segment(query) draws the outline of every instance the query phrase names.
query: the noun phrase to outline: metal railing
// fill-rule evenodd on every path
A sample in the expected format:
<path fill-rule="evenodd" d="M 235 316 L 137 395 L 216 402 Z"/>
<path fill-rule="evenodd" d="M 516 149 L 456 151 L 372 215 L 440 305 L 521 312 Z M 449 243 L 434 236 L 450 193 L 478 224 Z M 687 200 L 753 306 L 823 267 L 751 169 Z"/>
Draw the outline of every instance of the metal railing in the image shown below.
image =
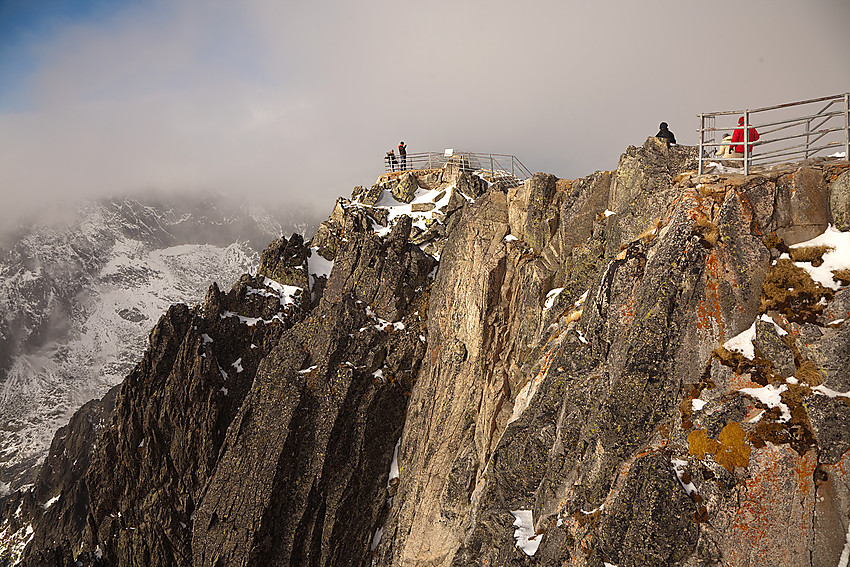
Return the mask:
<path fill-rule="evenodd" d="M 716 162 L 742 168 L 747 175 L 753 165 L 795 161 L 808 158 L 832 148 L 843 148 L 845 159 L 850 159 L 850 93 L 755 109 L 737 110 L 700 114 L 699 141 L 699 174 L 704 173 L 704 165 L 709 162 Z M 758 141 L 744 143 L 743 138 L 751 137 L 741 132 L 742 141 L 733 143 L 727 139 L 716 140 L 717 134 L 726 132 L 730 134 L 742 128 L 755 128 L 759 135 Z M 734 146 L 743 146 L 744 155 L 727 153 Z M 738 126 L 736 118 L 744 117 L 744 126 Z M 756 116 L 761 119 L 761 123 L 752 123 L 751 119 Z M 713 155 L 708 155 L 713 147 Z"/>
<path fill-rule="evenodd" d="M 504 154 L 491 154 L 464 152 L 448 149 L 440 152 L 409 153 L 403 158 L 397 154 L 393 156 L 387 155 L 384 159 L 386 173 L 405 171 L 429 169 L 441 169 L 447 165 L 452 165 L 458 167 L 460 171 L 479 172 L 491 182 L 502 180 L 510 182 L 514 180 L 521 182 L 531 177 L 532 173 L 516 156 Z"/>

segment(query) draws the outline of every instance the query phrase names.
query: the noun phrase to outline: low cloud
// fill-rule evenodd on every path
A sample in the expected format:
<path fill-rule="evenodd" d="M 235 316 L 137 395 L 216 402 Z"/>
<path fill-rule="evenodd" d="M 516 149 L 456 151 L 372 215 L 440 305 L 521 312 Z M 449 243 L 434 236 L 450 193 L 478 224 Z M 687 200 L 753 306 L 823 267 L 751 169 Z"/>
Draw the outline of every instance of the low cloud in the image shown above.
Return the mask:
<path fill-rule="evenodd" d="M 210 189 L 277 206 L 285 202 L 329 210 L 336 195 L 348 195 L 354 185 L 371 183 L 383 171 L 382 155 L 404 138 L 411 152 L 456 148 L 472 151 L 516 154 L 530 168 L 569 178 L 615 167 L 620 152 L 654 134 L 660 121 L 667 121 L 681 143 L 696 143 L 696 113 L 765 105 L 844 92 L 850 84 L 850 39 L 839 23 L 850 21 L 850 7 L 841 0 L 819 3 L 817 9 L 786 0 L 741 3 L 720 0 L 712 23 L 694 9 L 659 1 L 622 3 L 617 10 L 584 2 L 534 1 L 521 4 L 502 1 L 403 3 L 386 1 L 290 3 L 181 0 L 133 3 L 104 19 L 70 24 L 38 41 L 35 71 L 23 76 L 13 95 L 28 101 L 24 108 L 5 108 L 0 97 L 0 184 L 4 192 L 6 222 L 48 199 L 86 197 L 144 189 L 175 191 Z"/>

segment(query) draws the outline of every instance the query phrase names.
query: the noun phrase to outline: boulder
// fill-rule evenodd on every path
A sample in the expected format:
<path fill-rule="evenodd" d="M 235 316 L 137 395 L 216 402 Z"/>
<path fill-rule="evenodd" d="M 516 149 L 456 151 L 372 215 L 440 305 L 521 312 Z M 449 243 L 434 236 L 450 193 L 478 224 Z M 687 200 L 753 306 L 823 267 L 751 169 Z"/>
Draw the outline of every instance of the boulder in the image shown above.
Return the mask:
<path fill-rule="evenodd" d="M 793 376 L 796 370 L 793 351 L 783 340 L 777 332 L 774 324 L 760 319 L 756 321 L 755 338 L 753 343 L 760 355 L 771 361 L 772 370 L 782 377 L 785 378 Z"/>
<path fill-rule="evenodd" d="M 784 241 L 789 246 L 815 237 L 823 232 L 829 223 L 830 199 L 830 190 L 823 178 L 822 171 L 809 167 L 799 167 L 793 174 L 784 176 L 777 181 L 777 188 L 779 192 L 788 195 L 788 199 L 779 200 L 788 207 L 787 213 L 783 211 L 778 212 L 788 216 L 790 221 L 787 226 L 779 227 L 776 232 Z"/>
<path fill-rule="evenodd" d="M 552 200 L 556 192 L 556 179 L 553 175 L 538 173 L 522 185 L 509 191 L 509 215 L 511 226 L 511 232 L 521 236 L 524 241 L 529 244 L 536 253 L 540 253 L 558 229 L 557 203 Z"/>
<path fill-rule="evenodd" d="M 829 388 L 843 393 L 850 392 L 850 364 L 846 364 L 850 357 L 850 325 L 846 322 L 837 327 L 825 329 L 821 337 L 807 345 L 807 352 L 823 375 L 824 382 Z"/>
<path fill-rule="evenodd" d="M 374 205 L 380 198 L 384 189 L 383 185 L 377 183 L 372 185 L 369 189 L 365 189 L 361 186 L 356 187 L 352 195 L 351 200 L 367 205 Z"/>
<path fill-rule="evenodd" d="M 831 222 L 838 230 L 845 231 L 850 230 L 850 169 L 840 174 L 829 186 L 829 199 Z"/>
<path fill-rule="evenodd" d="M 398 201 L 404 203 L 409 203 L 414 199 L 416 191 L 420 188 L 419 187 L 416 176 L 411 172 L 406 172 L 400 176 L 397 183 L 393 185 L 391 192 L 394 198 Z"/>
<path fill-rule="evenodd" d="M 470 198 L 475 199 L 481 196 L 486 190 L 488 186 L 487 181 L 477 175 L 474 175 L 468 172 L 463 172 L 459 175 L 455 184 L 456 190 Z"/>
<path fill-rule="evenodd" d="M 267 277 L 283 285 L 293 286 L 309 291 L 309 278 L 307 261 L 308 251 L 300 234 L 295 233 L 288 241 L 285 237 L 279 238 L 261 252 L 259 266 L 256 273 Z"/>

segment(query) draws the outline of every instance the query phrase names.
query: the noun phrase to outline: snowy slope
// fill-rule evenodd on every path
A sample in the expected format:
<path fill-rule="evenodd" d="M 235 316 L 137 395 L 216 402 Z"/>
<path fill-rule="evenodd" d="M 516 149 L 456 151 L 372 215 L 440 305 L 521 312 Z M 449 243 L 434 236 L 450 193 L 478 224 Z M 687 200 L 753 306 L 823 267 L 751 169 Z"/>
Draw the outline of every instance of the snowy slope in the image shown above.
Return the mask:
<path fill-rule="evenodd" d="M 197 304 L 213 280 L 226 290 L 241 274 L 255 270 L 259 255 L 247 241 L 268 242 L 279 235 L 282 226 L 266 215 L 245 215 L 235 211 L 219 212 L 205 202 L 202 213 L 184 207 L 125 200 L 82 204 L 71 221 L 31 226 L 0 258 L 0 484 L 0 493 L 30 482 L 27 472 L 43 458 L 54 434 L 84 402 L 100 396 L 124 378 L 146 348 L 148 332 L 168 306 L 175 303 Z"/>

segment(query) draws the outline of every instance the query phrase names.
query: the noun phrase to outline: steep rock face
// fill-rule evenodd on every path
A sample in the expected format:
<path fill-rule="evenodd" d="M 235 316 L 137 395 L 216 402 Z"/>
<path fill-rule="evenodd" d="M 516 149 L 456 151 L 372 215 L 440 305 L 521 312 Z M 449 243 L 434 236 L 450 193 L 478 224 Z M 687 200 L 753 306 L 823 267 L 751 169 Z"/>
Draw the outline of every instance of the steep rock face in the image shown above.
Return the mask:
<path fill-rule="evenodd" d="M 244 276 L 227 295 L 212 285 L 202 306 L 192 309 L 178 304 L 169 309 L 150 334 L 150 349 L 123 383 L 115 401 L 115 409 L 93 446 L 86 447 L 83 456 L 91 452 L 89 465 L 79 460 L 78 447 L 60 443 L 56 448 L 79 465 L 72 477 L 61 476 L 49 488 L 61 497 L 42 515 L 37 509 L 31 518 L 34 543 L 23 558 L 24 565 L 60 565 L 99 560 L 112 564 L 128 564 L 141 559 L 148 564 L 178 564 L 190 561 L 192 516 L 214 468 L 226 430 L 250 388 L 260 360 L 271 350 L 281 332 L 304 315 L 298 300 L 300 290 L 288 295 L 286 288 L 261 277 Z M 56 513 L 74 520 L 66 539 L 60 538 L 50 517 Z M 43 471 L 52 465 L 48 460 Z"/>
<path fill-rule="evenodd" d="M 606 242 L 609 247 L 632 241 L 644 232 L 660 222 L 662 216 L 666 214 L 667 208 L 678 192 L 674 185 L 677 175 L 682 172 L 697 168 L 696 148 L 685 146 L 667 146 L 663 140 L 650 136 L 641 148 L 630 146 L 622 156 L 611 181 L 608 201 L 609 209 L 617 215 L 610 217 Z M 615 254 L 615 250 L 608 249 L 609 255 Z"/>
<path fill-rule="evenodd" d="M 327 260 L 318 260 L 297 235 L 275 241 L 262 255 L 257 277 L 244 275 L 227 295 L 212 285 L 203 304 L 192 309 L 176 304 L 151 332 L 149 352 L 124 382 L 105 429 L 81 444 L 68 444 L 64 435 L 55 440 L 54 453 L 75 464 L 72 474 L 50 472 L 35 493 L 26 492 L 6 501 L 7 533 L 19 534 L 18 543 L 32 543 L 23 554 L 23 565 L 111 564 L 116 565 L 269 564 L 337 565 L 367 563 L 372 538 L 384 515 L 390 465 L 403 422 L 408 398 L 423 357 L 428 293 L 436 261 L 411 243 L 412 219 L 402 214 L 382 236 L 372 230 L 373 216 L 388 217 L 359 204 L 340 208 L 327 224 L 337 223 L 333 244 L 335 267 L 328 278 Z M 93 431 L 82 412 L 71 424 L 75 436 Z M 68 526 L 51 523 L 58 514 Z"/>
<path fill-rule="evenodd" d="M 603 247 L 589 238 L 608 202 L 612 174 L 600 173 L 572 183 L 559 182 L 552 176 L 538 174 L 526 184 L 510 192 L 508 202 L 492 192 L 467 212 L 447 243 L 433 295 L 429 329 L 430 367 L 416 387 L 400 452 L 401 463 L 414 478 L 402 480 L 387 535 L 391 545 L 383 549 L 388 564 L 448 564 L 462 539 L 475 489 L 512 412 L 514 401 L 529 374 L 540 372 L 543 350 L 551 347 L 549 333 L 544 332 L 585 292 L 601 263 Z M 412 416 L 452 425 L 444 428 L 428 423 L 418 423 Z M 666 163 L 661 168 L 670 179 Z M 555 288 L 550 301 L 543 300 Z"/>
<path fill-rule="evenodd" d="M 399 453 L 402 475 L 379 555 L 381 565 L 484 565 L 538 564 L 697 565 L 725 562 L 737 565 L 835 564 L 842 551 L 847 478 L 843 472 L 846 386 L 838 359 L 848 343 L 842 329 L 795 322 L 801 314 L 788 297 L 774 298 L 775 280 L 782 277 L 780 250 L 823 231 L 829 218 L 830 182 L 848 167 L 840 164 L 776 169 L 750 176 L 702 176 L 680 170 L 693 164 L 688 148 L 672 155 L 650 138 L 643 148 L 629 150 L 612 176 L 599 175 L 567 185 L 539 176 L 514 193 L 508 211 L 510 238 L 502 239 L 504 210 L 491 195 L 467 210 L 462 227 L 451 233 L 432 294 L 428 366 L 415 389 Z M 512 511 L 531 510 L 540 547 L 532 560 L 515 545 Z M 526 213 L 528 209 L 554 211 L 573 187 L 582 191 L 571 202 L 614 211 L 590 224 L 582 216 Z M 774 324 L 760 326 L 755 356 L 719 347 L 770 314 L 783 334 L 773 333 Z M 820 312 L 815 303 L 836 314 L 841 308 L 828 290 L 798 305 Z M 489 255 L 472 270 L 468 251 L 489 247 Z M 603 178 L 610 179 L 606 205 L 594 197 Z M 584 234 L 584 242 L 564 247 L 565 235 Z M 575 279 L 586 284 L 587 299 L 581 302 Z M 780 391 L 782 408 L 763 394 Z M 453 310 L 454 304 L 489 307 Z M 452 266 L 448 250 L 462 258 Z"/>
<path fill-rule="evenodd" d="M 45 551 L 47 555 L 55 554 L 58 562 L 62 561 L 63 550 L 60 544 L 66 545 L 79 539 L 88 511 L 88 487 L 84 479 L 97 445 L 97 441 L 113 409 L 116 396 L 120 386 L 115 386 L 102 399 L 90 401 L 77 411 L 69 423 L 57 431 L 47 456 L 32 489 L 26 492 L 18 491 L 3 501 L 4 533 L 4 560 L 14 563 L 24 551 L 24 543 L 30 543 L 32 547 Z M 31 527 L 35 517 L 51 529 L 36 531 Z"/>
<path fill-rule="evenodd" d="M 310 289 L 308 262 L 308 253 L 304 245 L 303 238 L 296 233 L 290 240 L 282 237 L 272 243 L 261 252 L 258 274 L 269 278 L 281 284 L 306 290 Z M 305 293 L 301 298 L 309 301 L 309 295 Z M 304 307 L 310 307 L 309 302 Z"/>
<path fill-rule="evenodd" d="M 249 211 L 244 206 L 211 196 L 202 199 L 195 195 L 186 199 L 106 199 L 86 201 L 57 210 L 47 209 L 11 237 L 3 233 L 0 245 L 0 459 L 0 494 L 32 484 L 56 430 L 67 422 L 75 410 L 91 399 L 101 397 L 131 371 L 144 351 L 148 332 L 165 309 L 175 302 L 199 302 L 213 279 L 232 281 L 256 266 L 257 254 L 250 243 L 264 245 L 281 232 L 281 225 L 268 215 Z"/>
<path fill-rule="evenodd" d="M 850 280 L 841 272 L 817 284 L 808 274 L 813 264 L 833 262 L 826 247 L 796 246 L 833 223 L 847 162 L 829 161 L 768 169 L 749 176 L 694 174 L 692 148 L 667 146 L 652 138 L 622 155 L 619 169 L 568 182 L 542 173 L 506 193 L 456 166 L 385 181 L 340 200 L 308 246 L 296 238 L 271 244 L 256 277 L 244 276 L 226 295 L 212 286 L 202 307 L 173 306 L 151 334 L 151 348 L 122 386 L 110 416 L 94 429 L 82 414 L 56 442 L 40 485 L 3 501 L 1 533 L 31 539 L 23 565 L 438 565 L 836 565 L 844 547 L 850 514 L 847 351 Z M 333 270 L 320 276 L 315 266 L 333 260 Z M 842 233 L 828 229 L 826 242 L 838 243 Z M 91 416 L 108 411 L 108 399 Z"/>
<path fill-rule="evenodd" d="M 433 265 L 422 252 L 408 244 L 410 220 L 398 223 L 386 242 L 371 233 L 352 238 L 340 252 L 333 271 L 321 303 L 305 321 L 285 333 L 260 368 L 249 395 L 229 429 L 215 475 L 208 486 L 195 518 L 193 553 L 194 565 L 322 565 L 363 564 L 373 530 L 383 511 L 391 457 L 402 426 L 408 394 L 424 353 L 419 328 L 423 323 L 410 301 L 424 298 L 396 290 L 399 281 L 415 287 L 423 285 Z M 384 260 L 380 266 L 372 265 L 377 257 Z M 387 318 L 395 323 L 374 324 Z"/>
<path fill-rule="evenodd" d="M 496 322 L 504 323 L 507 317 L 500 292 L 506 276 L 506 254 L 503 239 L 508 229 L 505 194 L 493 192 L 468 207 L 444 249 L 442 262 L 435 287 L 446 291 L 432 297 L 429 319 L 428 342 L 432 347 L 426 361 L 427 365 L 414 391 L 406 423 L 417 426 L 406 427 L 399 454 L 404 470 L 414 473 L 400 483 L 394 517 L 384 535 L 399 552 L 394 559 L 401 564 L 414 559 L 424 564 L 439 560 L 457 546 L 460 530 L 468 505 L 469 493 L 476 479 L 475 471 L 483 466 L 488 456 L 493 432 L 503 427 L 511 408 L 505 406 L 506 395 L 510 392 L 503 363 L 499 359 L 504 331 Z"/>
<path fill-rule="evenodd" d="M 830 189 L 830 210 L 833 222 L 838 229 L 843 231 L 850 230 L 850 172 L 845 171 L 839 175 L 832 181 Z"/>

